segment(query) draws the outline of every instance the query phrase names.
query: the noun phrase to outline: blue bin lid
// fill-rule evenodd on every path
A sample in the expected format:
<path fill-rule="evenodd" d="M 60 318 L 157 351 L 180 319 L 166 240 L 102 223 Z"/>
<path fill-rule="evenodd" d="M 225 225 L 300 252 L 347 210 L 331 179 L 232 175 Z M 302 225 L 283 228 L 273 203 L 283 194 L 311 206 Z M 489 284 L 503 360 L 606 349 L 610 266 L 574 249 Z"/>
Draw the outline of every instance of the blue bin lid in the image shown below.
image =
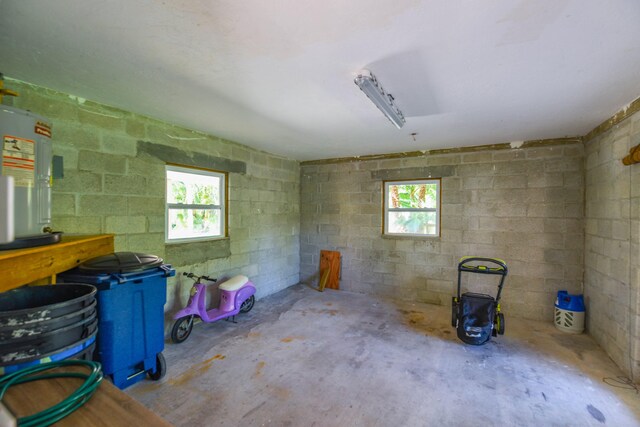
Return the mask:
<path fill-rule="evenodd" d="M 145 281 L 152 280 L 159 277 L 174 277 L 175 271 L 170 264 L 163 264 L 158 267 L 148 269 L 143 271 L 118 273 L 105 273 L 90 271 L 82 271 L 78 268 L 62 273 L 58 276 L 62 282 L 72 282 L 92 284 L 97 287 L 98 291 L 102 291 L 110 289 L 126 283 L 131 283 L 134 281 Z"/>
<path fill-rule="evenodd" d="M 584 312 L 585 308 L 583 296 L 582 294 L 574 295 L 568 293 L 567 291 L 562 290 L 558 292 L 555 307 L 565 310 L 577 312 Z"/>
<path fill-rule="evenodd" d="M 110 274 L 140 272 L 156 268 L 163 264 L 163 259 L 155 255 L 130 252 L 117 252 L 111 254 L 90 259 L 84 262 L 78 266 L 78 270 L 88 274 Z"/>

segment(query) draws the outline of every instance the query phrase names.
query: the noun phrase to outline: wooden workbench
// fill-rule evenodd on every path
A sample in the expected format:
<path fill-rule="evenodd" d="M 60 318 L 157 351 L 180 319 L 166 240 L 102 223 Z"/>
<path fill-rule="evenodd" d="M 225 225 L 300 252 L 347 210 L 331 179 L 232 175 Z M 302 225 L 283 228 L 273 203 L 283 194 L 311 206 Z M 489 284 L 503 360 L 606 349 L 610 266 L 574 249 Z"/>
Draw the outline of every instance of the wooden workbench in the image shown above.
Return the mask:
<path fill-rule="evenodd" d="M 0 292 L 34 282 L 55 283 L 57 274 L 73 268 L 86 260 L 114 252 L 114 237 L 111 233 L 106 235 L 78 236 L 63 235 L 59 243 L 24 249 L 0 251 Z M 167 426 L 171 425 L 105 379 L 90 400 L 72 414 L 54 425 L 58 426 L 134 426 L 138 427 Z M 18 417 L 26 416 L 47 408 L 60 401 L 78 387 L 81 383 L 78 379 L 62 378 L 33 382 L 11 387 L 2 402 Z"/>
<path fill-rule="evenodd" d="M 71 414 L 54 425 L 61 427 L 74 427 L 78 426 L 89 427 L 112 427 L 116 426 L 157 427 L 171 426 L 172 425 L 117 388 L 106 379 L 101 383 L 91 399 Z M 45 409 L 59 402 L 73 392 L 78 386 L 82 384 L 82 380 L 70 378 L 57 378 L 28 383 L 10 387 L 3 401 L 6 407 L 16 416 L 23 417 Z"/>
<path fill-rule="evenodd" d="M 114 253 L 114 237 L 111 233 L 102 235 L 80 236 L 63 235 L 60 242 L 54 244 L 22 249 L 0 251 L 0 270 L 3 274 L 0 278 L 0 292 L 44 279 L 49 283 L 55 283 L 57 274 L 72 269 L 84 261 L 99 256 Z"/>

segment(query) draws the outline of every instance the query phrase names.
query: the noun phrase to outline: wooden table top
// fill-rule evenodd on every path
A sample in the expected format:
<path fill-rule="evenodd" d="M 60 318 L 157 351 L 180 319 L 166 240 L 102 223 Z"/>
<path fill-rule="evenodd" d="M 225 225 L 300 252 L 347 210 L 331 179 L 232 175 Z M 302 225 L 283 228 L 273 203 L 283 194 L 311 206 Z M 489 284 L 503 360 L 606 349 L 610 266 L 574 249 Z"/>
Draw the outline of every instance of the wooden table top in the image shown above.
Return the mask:
<path fill-rule="evenodd" d="M 83 236 L 63 235 L 59 243 L 29 248 L 0 251 L 0 271 L 4 272 L 0 285 L 0 291 L 4 291 L 43 279 L 47 279 L 47 283 L 55 283 L 55 276 L 77 266 L 85 260 L 114 252 L 114 235 L 110 234 Z"/>
<path fill-rule="evenodd" d="M 116 387 L 109 380 L 104 379 L 90 400 L 71 414 L 54 425 L 62 427 L 75 427 L 79 426 L 88 427 L 114 427 L 119 426 L 154 427 L 173 426 L 166 421 Z M 2 402 L 15 416 L 20 417 L 34 414 L 59 402 L 65 398 L 81 385 L 83 380 L 72 378 L 57 378 L 27 383 L 11 387 Z"/>

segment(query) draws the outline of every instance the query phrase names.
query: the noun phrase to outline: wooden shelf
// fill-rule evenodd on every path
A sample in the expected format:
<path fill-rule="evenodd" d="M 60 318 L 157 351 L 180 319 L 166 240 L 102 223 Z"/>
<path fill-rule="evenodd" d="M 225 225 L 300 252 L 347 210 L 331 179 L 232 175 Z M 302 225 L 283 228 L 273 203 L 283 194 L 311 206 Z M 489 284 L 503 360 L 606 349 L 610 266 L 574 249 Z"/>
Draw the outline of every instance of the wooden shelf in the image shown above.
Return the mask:
<path fill-rule="evenodd" d="M 63 235 L 59 243 L 23 249 L 0 251 L 0 292 L 4 291 L 40 280 L 47 279 L 47 283 L 55 283 L 57 274 L 72 269 L 84 261 L 99 256 L 114 253 L 114 235 L 110 234 L 83 236 Z"/>

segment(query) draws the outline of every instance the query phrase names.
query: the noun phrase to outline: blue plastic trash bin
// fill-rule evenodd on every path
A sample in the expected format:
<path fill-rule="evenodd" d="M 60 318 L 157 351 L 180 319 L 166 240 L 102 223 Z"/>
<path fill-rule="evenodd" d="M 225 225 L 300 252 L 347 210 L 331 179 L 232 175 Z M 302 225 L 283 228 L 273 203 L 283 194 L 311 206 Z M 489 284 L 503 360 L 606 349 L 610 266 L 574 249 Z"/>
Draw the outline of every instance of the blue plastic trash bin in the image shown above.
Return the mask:
<path fill-rule="evenodd" d="M 164 307 L 166 300 L 166 285 L 167 277 L 174 276 L 176 272 L 158 256 L 127 252 L 119 252 L 86 261 L 76 268 L 60 275 L 60 281 L 93 284 L 98 290 L 97 296 L 98 306 L 98 333 L 96 359 L 101 362 L 104 373 L 110 376 L 116 386 L 123 389 L 143 379 L 147 373 L 153 381 L 162 378 L 167 370 L 162 352 L 164 348 Z"/>

